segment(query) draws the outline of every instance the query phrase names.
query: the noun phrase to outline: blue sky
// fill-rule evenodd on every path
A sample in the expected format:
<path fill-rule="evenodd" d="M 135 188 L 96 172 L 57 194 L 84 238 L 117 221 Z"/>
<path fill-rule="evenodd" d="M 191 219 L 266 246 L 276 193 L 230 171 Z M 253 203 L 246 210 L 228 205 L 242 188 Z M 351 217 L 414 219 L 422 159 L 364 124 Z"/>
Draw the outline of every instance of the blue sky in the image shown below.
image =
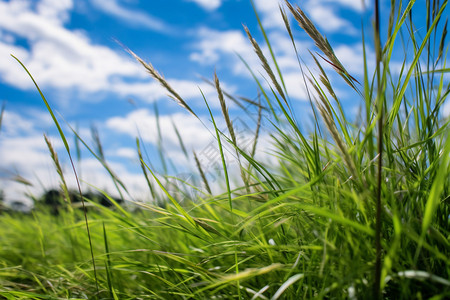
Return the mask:
<path fill-rule="evenodd" d="M 59 181 L 43 138 L 43 132 L 49 136 L 61 159 L 68 180 L 73 187 L 74 181 L 61 141 L 38 93 L 24 71 L 10 55 L 14 55 L 22 61 L 34 76 L 62 123 L 78 128 L 78 132 L 89 145 L 93 146 L 90 129 L 93 124 L 99 132 L 107 161 L 133 193 L 132 197 L 149 200 L 144 178 L 140 173 L 135 144 L 138 128 L 156 172 L 162 172 L 163 166 L 159 161 L 155 109 L 155 103 L 158 108 L 163 139 L 163 150 L 168 159 L 169 174 L 176 175 L 193 167 L 192 159 L 186 159 L 179 146 L 173 123 L 184 138 L 187 150 L 202 153 L 214 139 L 210 130 L 167 97 L 166 93 L 125 50 L 124 45 L 148 62 L 152 63 L 207 124 L 209 119 L 199 88 L 203 91 L 219 119 L 221 115 L 215 90 L 200 78 L 212 79 L 216 70 L 225 91 L 253 99 L 257 93 L 257 86 L 236 54 L 241 55 L 255 71 L 260 70 L 260 65 L 241 25 L 246 25 L 260 44 L 264 45 L 250 1 L 246 0 L 108 0 L 0 0 L 0 101 L 6 105 L 0 137 L 0 186 L 9 202 L 22 199 L 25 192 L 38 195 L 42 190 L 57 186 Z M 339 59 L 356 78 L 362 78 L 361 22 L 370 32 L 372 15 L 370 4 L 365 11 L 361 0 L 305 0 L 290 2 L 301 6 L 331 42 Z M 302 118 L 308 118 L 309 107 L 294 54 L 279 13 L 277 0 L 254 0 L 255 6 L 267 31 L 284 74 L 293 107 Z M 113 192 L 113 185 L 100 164 L 84 150 L 81 161 L 77 163 L 82 179 L 99 188 Z M 312 43 L 291 18 L 299 51 L 307 64 L 311 62 L 307 49 L 314 49 Z M 350 115 L 362 102 L 337 82 L 337 91 Z M 33 185 L 26 186 L 13 180 L 18 174 Z M 74 142 L 68 126 L 63 125 L 73 151 Z M 238 108 L 230 103 L 230 114 L 235 117 L 239 116 Z M 259 149 L 262 153 L 269 140 L 263 136 Z M 374 57 L 369 45 L 368 56 Z"/>

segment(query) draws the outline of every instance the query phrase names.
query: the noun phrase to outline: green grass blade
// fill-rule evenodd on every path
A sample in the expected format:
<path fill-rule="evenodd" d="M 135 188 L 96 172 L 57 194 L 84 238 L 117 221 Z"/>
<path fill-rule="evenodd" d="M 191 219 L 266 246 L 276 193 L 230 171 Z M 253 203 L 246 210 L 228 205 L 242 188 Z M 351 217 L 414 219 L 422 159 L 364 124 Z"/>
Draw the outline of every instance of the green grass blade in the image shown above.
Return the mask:
<path fill-rule="evenodd" d="M 429 39 L 435 28 L 435 27 L 447 4 L 447 2 L 444 2 L 436 18 L 433 22 L 426 34 L 419 48 L 415 54 L 413 61 L 409 67 L 409 69 L 406 75 L 400 90 L 395 97 L 393 105 L 388 117 L 389 126 L 392 126 L 397 115 L 406 90 L 410 82 L 409 81 L 412 75 L 415 68 L 418 63 L 421 56 L 422 52 L 427 44 Z M 409 2 L 413 3 L 414 1 Z"/>
<path fill-rule="evenodd" d="M 450 138 L 447 137 L 445 147 L 443 152 L 441 156 L 441 161 L 439 164 L 439 168 L 435 176 L 435 179 L 431 188 L 430 193 L 426 202 L 425 210 L 423 219 L 422 224 L 422 239 L 425 238 L 425 235 L 432 222 L 433 217 L 440 202 L 440 197 L 444 188 L 445 180 L 449 178 L 450 174 Z"/>
<path fill-rule="evenodd" d="M 175 200 L 171 194 L 170 196 L 170 194 L 155 174 L 146 163 L 142 160 L 141 162 L 147 169 L 152 175 L 158 185 L 168 198 L 177 210 L 177 211 L 183 215 L 187 222 L 194 226 L 195 228 L 195 222 L 193 219 L 182 206 L 178 203 L 176 199 Z"/>
<path fill-rule="evenodd" d="M 304 277 L 304 274 L 296 274 L 291 277 L 281 285 L 279 289 L 276 292 L 271 299 L 272 300 L 276 300 L 280 298 L 283 294 L 287 288 L 288 288 L 293 284 Z"/>
<path fill-rule="evenodd" d="M 220 136 L 220 132 L 218 128 L 217 127 L 214 117 L 208 103 L 207 102 L 206 98 L 201 90 L 200 91 L 202 94 L 205 103 L 209 112 L 215 131 L 219 149 L 225 178 L 226 182 L 227 191 L 227 195 L 230 208 L 231 211 L 232 209 L 232 201 L 230 185 L 227 166 L 226 163 L 221 140 Z"/>
<path fill-rule="evenodd" d="M 70 149 L 65 136 L 61 128 L 59 123 L 54 114 L 49 104 L 41 90 L 31 74 L 22 62 L 12 54 L 10 55 L 19 63 L 29 76 L 33 82 L 40 95 L 46 106 L 57 128 L 61 138 L 63 142 L 69 157 L 71 164 L 77 183 L 78 188 L 82 201 L 83 208 L 84 210 L 85 222 L 89 243 L 91 255 L 92 262 L 94 271 L 94 275 L 97 291 L 97 293 L 99 289 L 95 261 L 93 251 L 92 241 L 90 233 L 89 223 L 87 218 L 86 209 L 84 204 L 84 200 L 82 195 L 81 188 L 76 171 L 74 165 L 71 155 Z"/>

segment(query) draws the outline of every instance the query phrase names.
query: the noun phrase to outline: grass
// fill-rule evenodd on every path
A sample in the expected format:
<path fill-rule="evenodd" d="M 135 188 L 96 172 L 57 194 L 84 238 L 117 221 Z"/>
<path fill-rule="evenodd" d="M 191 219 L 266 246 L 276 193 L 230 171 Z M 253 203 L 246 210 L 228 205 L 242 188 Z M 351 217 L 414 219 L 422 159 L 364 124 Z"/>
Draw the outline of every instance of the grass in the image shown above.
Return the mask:
<path fill-rule="evenodd" d="M 250 69 L 260 90 L 261 102 L 251 102 L 258 111 L 258 119 L 251 152 L 241 146 L 226 104 L 227 100 L 247 102 L 223 92 L 216 74 L 212 84 L 216 87 L 228 132 L 220 131 L 211 113 L 224 173 L 222 181 L 226 188 L 224 193 L 213 194 L 196 154 L 190 155 L 183 146 L 182 135 L 178 135 L 184 154 L 195 160 L 204 187 L 196 187 L 198 196 L 182 201 L 170 192 L 166 181 L 155 174 L 137 137 L 137 150 L 149 190 L 155 199 L 154 203 L 139 203 L 141 209 L 130 211 L 116 204 L 114 210 L 92 203 L 89 212 L 72 209 L 63 210 L 56 217 L 43 208 L 29 214 L 5 213 L 0 216 L 0 297 L 11 299 L 272 299 L 332 298 L 441 299 L 450 297 L 450 154 L 449 121 L 442 118 L 440 112 L 450 91 L 447 74 L 446 21 L 441 20 L 448 1 L 427 1 L 426 35 L 419 37 L 411 17 L 414 1 L 410 1 L 405 7 L 392 5 L 387 28 L 387 40 L 382 44 L 375 24 L 376 69 L 369 75 L 368 57 L 364 66 L 364 81 L 358 82 L 339 61 L 329 43 L 301 9 L 288 4 L 280 10 L 296 53 L 293 30 L 302 30 L 289 22 L 288 13 L 292 14 L 297 23 L 312 39 L 320 52 L 311 53 L 316 66 L 306 66 L 298 55 L 299 71 L 307 87 L 315 124 L 309 133 L 301 129 L 296 120 L 284 80 L 268 38 L 261 26 L 270 55 L 266 56 L 249 31 L 245 29 L 266 73 L 264 82 Z M 257 144 L 263 109 L 273 126 L 273 145 L 276 149 L 271 155 L 279 161 L 275 167 L 256 160 L 254 148 Z M 337 74 L 354 95 L 363 101 L 362 121 L 352 122 L 346 115 L 330 81 Z M 192 109 L 152 66 L 130 51 L 179 105 L 197 117 Z M 240 185 L 233 188 L 224 153 L 224 145 L 232 145 L 240 166 Z M 403 42 L 404 59 L 399 70 L 391 69 L 393 52 L 398 51 L 399 35 Z M 119 188 L 122 184 L 102 156 L 79 139 L 105 167 Z M 46 103 L 70 155 L 64 132 Z M 59 170 L 57 155 L 48 144 L 55 166 Z M 67 193 L 64 177 L 60 171 L 63 190 Z M 335 75 L 327 71 L 326 64 L 332 65 Z M 97 149 L 102 149 L 98 138 Z"/>

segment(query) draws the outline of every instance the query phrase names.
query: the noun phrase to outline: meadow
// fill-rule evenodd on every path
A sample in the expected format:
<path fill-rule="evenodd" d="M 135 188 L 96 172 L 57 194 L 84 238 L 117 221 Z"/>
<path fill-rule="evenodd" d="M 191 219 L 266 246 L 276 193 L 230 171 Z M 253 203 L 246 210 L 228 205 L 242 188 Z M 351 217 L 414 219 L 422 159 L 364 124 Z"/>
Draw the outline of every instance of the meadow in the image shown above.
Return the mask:
<path fill-rule="evenodd" d="M 0 214 L 0 298 L 11 299 L 444 299 L 450 298 L 450 157 L 449 120 L 443 117 L 442 110 L 450 89 L 446 59 L 448 51 L 446 9 L 448 1 L 426 0 L 426 24 L 414 24 L 415 6 L 412 0 L 392 3 L 390 15 L 379 15 L 375 0 L 373 33 L 374 43 L 363 42 L 363 50 L 374 47 L 375 56 L 372 62 L 366 57 L 363 81 L 357 81 L 335 55 L 332 46 L 301 9 L 286 2 L 280 9 L 293 50 L 298 53 L 292 32 L 303 29 L 314 42 L 317 49 L 310 52 L 316 65 L 306 66 L 298 54 L 299 71 L 307 88 L 313 116 L 312 129 L 307 132 L 299 126 L 291 107 L 284 78 L 261 22 L 260 28 L 269 51 L 265 54 L 248 29 L 244 28 L 265 72 L 263 79 L 249 68 L 259 88 L 259 99 L 250 103 L 258 113 L 251 146 L 241 145 L 227 107 L 231 100 L 245 107 L 254 96 L 247 98 L 234 97 L 224 92 L 216 75 L 211 82 L 216 88 L 227 130 L 220 129 L 205 97 L 205 106 L 209 111 L 220 156 L 222 193 L 214 193 L 196 154 L 188 154 L 197 164 L 199 186 L 184 186 L 181 178 L 177 193 L 167 186 L 167 180 L 156 173 L 142 151 L 140 138 L 136 138 L 136 150 L 154 202 L 137 202 L 135 210 L 120 204 L 104 192 L 114 206 L 107 208 L 84 196 L 81 209 L 71 204 L 68 187 L 56 153 L 48 139 L 47 144 L 61 183 L 61 208 L 56 215 L 43 205 L 28 214 L 9 212 Z M 257 158 L 256 152 L 263 118 L 272 125 L 273 166 Z M 340 80 L 346 84 L 350 94 L 363 103 L 358 117 L 348 117 L 332 84 L 332 80 Z M 131 55 L 166 89 L 170 97 L 191 114 L 197 116 L 188 104 L 152 65 L 128 50 Z M 71 160 L 74 153 L 66 139 L 71 133 L 64 132 L 36 81 L 36 86 L 52 117 Z M 225 145 L 232 147 L 238 166 L 238 178 L 234 179 L 224 152 Z M 404 58 L 400 67 L 392 68 L 392 55 L 403 49 Z M 117 186 L 121 186 L 120 176 L 108 169 Z M 186 188 L 198 190 L 194 197 L 186 195 Z M 419 26 L 426 28 L 424 36 L 415 34 Z M 93 155 L 108 168 L 102 157 L 92 151 Z M 387 24 L 385 32 L 380 32 L 380 22 Z M 241 183 L 237 188 L 233 184 L 234 180 Z"/>

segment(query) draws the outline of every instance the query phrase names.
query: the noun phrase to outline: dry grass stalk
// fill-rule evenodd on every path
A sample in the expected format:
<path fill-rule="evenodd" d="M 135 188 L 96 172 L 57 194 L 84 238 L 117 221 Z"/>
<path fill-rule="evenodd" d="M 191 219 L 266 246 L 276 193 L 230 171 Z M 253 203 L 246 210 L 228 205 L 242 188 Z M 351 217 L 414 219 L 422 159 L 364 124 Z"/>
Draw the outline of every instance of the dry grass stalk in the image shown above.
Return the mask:
<path fill-rule="evenodd" d="M 157 70 L 153 67 L 151 63 L 147 63 L 138 56 L 132 51 L 129 49 L 126 50 L 140 63 L 144 66 L 144 67 L 154 79 L 155 79 L 169 92 L 168 96 L 175 100 L 179 105 L 188 111 L 193 115 L 198 118 L 198 117 L 189 106 L 182 98 L 169 84 L 161 74 L 159 74 Z"/>
<path fill-rule="evenodd" d="M 96 145 L 98 152 L 98 154 L 101 160 L 105 161 L 105 158 L 103 148 L 98 130 L 96 126 L 92 125 L 91 128 L 91 135 L 95 145 Z"/>
<path fill-rule="evenodd" d="M 284 9 L 283 9 L 280 4 L 279 8 L 282 18 L 285 25 L 286 30 L 287 30 L 290 37 L 294 37 L 293 36 L 290 24 L 289 19 Z"/>
<path fill-rule="evenodd" d="M 258 116 L 256 129 L 255 133 L 254 142 L 252 146 L 251 156 L 252 158 L 255 156 L 257 143 L 259 136 L 261 126 L 262 116 L 262 107 L 260 103 L 259 103 L 258 108 Z M 258 95 L 258 99 L 260 96 L 261 95 Z M 260 98 L 259 101 L 260 102 Z"/>
<path fill-rule="evenodd" d="M 259 99 L 258 112 L 257 124 L 256 126 L 255 135 L 251 150 L 250 155 L 252 159 L 254 158 L 256 153 L 257 143 L 258 140 L 261 127 L 262 115 L 262 107 L 260 103 L 261 102 L 260 98 L 260 94 L 258 92 L 258 101 Z M 245 182 L 247 182 L 249 185 L 250 183 L 251 172 L 249 171 Z M 249 170 L 250 170 L 252 166 L 250 162 L 249 161 L 248 171 Z"/>
<path fill-rule="evenodd" d="M 234 130 L 233 125 L 228 112 L 228 108 L 227 108 L 222 90 L 220 86 L 220 83 L 216 73 L 214 74 L 214 78 L 215 86 L 217 91 L 220 104 L 223 115 L 226 122 L 227 127 L 234 145 L 237 145 L 237 139 Z"/>
<path fill-rule="evenodd" d="M 17 182 L 26 186 L 33 186 L 33 184 L 29 181 L 20 175 L 15 175 L 15 176 L 11 178 L 11 180 Z"/>
<path fill-rule="evenodd" d="M 245 25 L 244 27 L 245 32 L 246 31 L 247 35 L 253 46 L 254 50 L 261 62 L 264 69 L 269 76 L 276 89 L 287 105 L 287 100 L 285 95 L 272 70 L 269 64 L 260 47 L 256 41 L 252 36 L 249 31 L 249 30 Z"/>
<path fill-rule="evenodd" d="M 206 177 L 202 168 L 199 160 L 194 150 L 193 153 L 197 168 L 205 185 L 205 187 L 209 194 L 212 194 L 211 189 L 208 182 Z"/>
<path fill-rule="evenodd" d="M 139 159 L 141 168 L 152 196 L 153 198 L 153 199 L 157 200 L 156 197 L 156 195 L 152 184 L 150 181 L 147 171 L 146 166 L 145 166 L 141 150 L 140 143 L 138 138 L 136 138 L 136 142 L 138 154 Z"/>
<path fill-rule="evenodd" d="M 238 150 L 237 139 L 232 122 L 229 115 L 222 90 L 220 86 L 220 83 L 216 73 L 214 75 L 214 79 L 215 85 L 217 90 L 222 112 L 229 132 L 233 143 L 236 148 L 236 154 L 238 162 L 240 169 L 241 177 L 246 186 L 247 190 L 248 188 L 248 182 L 245 173 L 244 169 L 241 163 L 239 151 Z"/>
<path fill-rule="evenodd" d="M 319 54 L 319 56 L 331 65 L 342 77 L 351 87 L 355 88 L 353 81 L 358 82 L 355 78 L 350 75 L 338 59 L 335 54 L 331 46 L 328 41 L 317 29 L 311 21 L 306 15 L 298 6 L 295 8 L 286 0 L 286 4 L 288 8 L 291 12 L 301 28 L 310 36 L 315 43 L 318 48 L 323 52 L 328 59 L 325 58 Z"/>
<path fill-rule="evenodd" d="M 246 112 L 248 112 L 248 106 L 244 106 L 241 102 L 245 102 L 245 103 L 250 105 L 257 106 L 261 105 L 261 104 L 255 101 L 245 97 L 239 96 L 241 97 L 236 97 L 227 92 L 222 88 L 222 92 L 224 96 L 232 101 L 242 109 Z M 202 77 L 201 79 L 206 83 L 214 87 L 215 87 L 215 83 L 212 81 L 206 78 Z M 268 110 L 268 108 L 263 106 L 262 105 L 262 109 L 267 110 Z"/>
<path fill-rule="evenodd" d="M 46 135 L 44 133 L 44 138 L 51 155 L 51 157 L 55 165 L 56 169 L 57 172 L 61 180 L 61 186 L 64 192 L 64 199 L 67 203 L 71 203 L 70 197 L 69 195 L 67 186 L 59 159 L 57 154 L 50 141 Z"/>
<path fill-rule="evenodd" d="M 317 101 L 316 104 L 327 128 L 341 153 L 342 153 L 344 162 L 348 168 L 353 178 L 358 178 L 356 168 L 354 163 L 351 157 L 345 144 L 342 140 L 333 118 L 332 110 L 329 103 L 320 90 L 315 84 L 311 82 L 313 87 L 315 88 L 321 102 Z"/>
<path fill-rule="evenodd" d="M 338 104 L 339 102 L 333 88 L 332 87 L 330 82 L 325 72 L 317 59 L 314 54 L 310 52 L 310 53 L 319 69 L 321 74 L 320 75 L 320 80 L 327 89 L 330 95 L 335 99 Z"/>
<path fill-rule="evenodd" d="M 175 132 L 180 145 L 182 151 L 187 159 L 189 158 L 189 156 L 185 145 L 182 137 L 175 123 L 172 118 L 172 120 L 171 120 L 173 128 Z"/>

